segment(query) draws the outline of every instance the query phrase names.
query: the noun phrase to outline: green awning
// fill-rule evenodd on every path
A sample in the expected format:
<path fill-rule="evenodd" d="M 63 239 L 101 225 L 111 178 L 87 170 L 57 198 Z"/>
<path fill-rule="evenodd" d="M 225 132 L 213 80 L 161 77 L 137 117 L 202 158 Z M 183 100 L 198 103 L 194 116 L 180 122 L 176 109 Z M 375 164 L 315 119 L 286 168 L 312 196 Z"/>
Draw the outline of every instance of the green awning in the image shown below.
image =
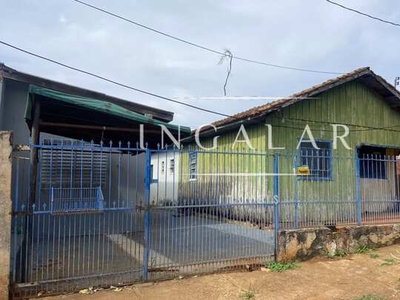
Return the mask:
<path fill-rule="evenodd" d="M 25 112 L 25 119 L 29 122 L 32 118 L 32 94 L 45 97 L 54 101 L 59 101 L 63 103 L 87 110 L 103 113 L 118 118 L 122 118 L 126 120 L 141 124 L 150 124 L 154 126 L 158 126 L 163 125 L 169 129 L 176 131 L 180 129 L 180 132 L 185 135 L 190 134 L 190 128 L 185 126 L 179 126 L 163 122 L 132 111 L 118 105 L 102 100 L 78 96 L 44 88 L 33 85 L 30 85 L 29 90 L 28 99 Z"/>

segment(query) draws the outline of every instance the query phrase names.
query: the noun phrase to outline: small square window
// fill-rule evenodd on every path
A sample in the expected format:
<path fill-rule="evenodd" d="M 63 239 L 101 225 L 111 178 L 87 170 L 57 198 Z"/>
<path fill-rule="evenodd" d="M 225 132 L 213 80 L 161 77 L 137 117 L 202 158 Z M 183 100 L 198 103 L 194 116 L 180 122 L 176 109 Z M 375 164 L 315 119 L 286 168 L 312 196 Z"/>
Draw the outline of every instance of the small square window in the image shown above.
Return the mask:
<path fill-rule="evenodd" d="M 310 172 L 309 176 L 304 177 L 305 179 L 318 180 L 332 180 L 332 149 L 330 141 L 315 141 L 316 145 L 319 149 L 315 148 L 310 141 L 302 141 L 299 148 L 300 152 L 300 160 L 299 162 L 300 166 L 308 166 Z"/>

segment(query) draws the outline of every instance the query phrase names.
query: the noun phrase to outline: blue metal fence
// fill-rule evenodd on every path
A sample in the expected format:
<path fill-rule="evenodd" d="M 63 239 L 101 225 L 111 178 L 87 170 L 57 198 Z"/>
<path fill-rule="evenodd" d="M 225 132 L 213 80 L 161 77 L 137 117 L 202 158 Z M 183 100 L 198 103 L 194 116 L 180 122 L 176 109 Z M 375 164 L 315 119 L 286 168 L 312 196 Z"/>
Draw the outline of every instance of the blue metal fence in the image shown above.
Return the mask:
<path fill-rule="evenodd" d="M 399 177 L 400 173 L 398 157 L 394 155 L 365 155 L 358 153 L 345 156 L 331 154 L 321 158 L 328 163 L 319 163 L 319 156 L 314 156 L 315 160 L 309 160 L 309 165 L 303 166 L 300 156 L 313 156 L 310 152 L 306 154 L 278 154 L 281 168 L 276 176 L 280 176 L 280 190 L 279 205 L 280 211 L 279 220 L 282 228 L 293 228 L 340 225 L 357 225 L 400 222 L 399 206 L 400 202 Z M 310 174 L 301 174 L 298 169 L 304 167 L 310 168 Z M 284 176 L 289 170 L 293 170 L 293 176 Z M 322 174 L 329 174 L 329 176 L 322 176 Z M 314 175 L 319 173 L 321 177 Z"/>
<path fill-rule="evenodd" d="M 30 179 L 25 169 L 31 166 L 26 158 L 21 168 L 21 158 L 15 160 L 16 173 L 14 183 L 16 190 L 13 233 L 13 278 L 15 297 L 56 294 L 96 286 L 121 285 L 141 281 L 176 277 L 182 275 L 211 272 L 223 269 L 243 268 L 247 265 L 263 264 L 273 258 L 275 247 L 272 227 L 274 206 L 266 197 L 252 200 L 242 196 L 240 202 L 236 202 L 237 196 L 245 191 L 249 197 L 267 190 L 268 176 L 261 175 L 242 186 L 245 169 L 238 164 L 231 172 L 241 171 L 241 176 L 230 176 L 207 174 L 200 174 L 200 164 L 205 167 L 208 163 L 200 155 L 194 181 L 190 176 L 189 166 L 185 170 L 183 163 L 188 150 L 141 149 L 128 143 L 107 144 L 69 140 L 44 139 L 37 145 L 31 145 L 39 150 L 39 157 L 35 199 L 29 199 L 29 187 Z M 264 154 L 255 155 L 243 153 L 235 157 L 266 165 L 269 161 Z M 231 162 L 228 153 L 208 154 L 221 158 L 221 170 Z M 195 199 L 186 196 L 195 191 L 199 197 Z M 218 184 L 218 191 L 213 190 L 210 184 Z"/>
<path fill-rule="evenodd" d="M 95 286 L 121 285 L 141 281 L 175 277 L 262 264 L 275 258 L 278 230 L 306 227 L 397 222 L 399 218 L 399 194 L 398 161 L 396 156 L 362 155 L 336 156 L 306 149 L 304 153 L 291 154 L 225 150 L 205 151 L 198 149 L 140 149 L 138 144 L 122 143 L 99 144 L 70 140 L 47 139 L 32 147 L 39 149 L 39 160 L 35 199 L 29 199 L 29 155 L 17 153 L 14 159 L 14 202 L 12 259 L 13 263 L 12 279 L 16 296 L 25 297 L 60 293 Z"/>

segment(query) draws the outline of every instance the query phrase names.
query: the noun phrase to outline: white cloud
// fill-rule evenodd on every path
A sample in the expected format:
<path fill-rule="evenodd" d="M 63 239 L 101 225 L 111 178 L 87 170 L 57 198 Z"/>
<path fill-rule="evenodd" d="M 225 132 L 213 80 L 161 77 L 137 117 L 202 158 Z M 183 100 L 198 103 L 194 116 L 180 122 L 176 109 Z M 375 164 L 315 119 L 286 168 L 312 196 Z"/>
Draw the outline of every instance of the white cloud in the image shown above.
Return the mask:
<path fill-rule="evenodd" d="M 60 15 L 59 20 L 60 23 L 64 23 L 63 24 L 68 22 L 68 21 L 64 15 Z"/>

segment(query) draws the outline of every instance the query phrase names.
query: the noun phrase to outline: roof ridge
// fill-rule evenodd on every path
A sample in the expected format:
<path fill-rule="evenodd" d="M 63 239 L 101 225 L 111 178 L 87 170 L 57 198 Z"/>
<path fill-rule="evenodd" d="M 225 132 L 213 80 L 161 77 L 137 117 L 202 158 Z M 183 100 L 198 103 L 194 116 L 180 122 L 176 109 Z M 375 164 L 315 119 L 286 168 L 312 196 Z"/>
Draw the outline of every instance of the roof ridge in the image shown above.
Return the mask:
<path fill-rule="evenodd" d="M 295 102 L 303 100 L 308 97 L 312 93 L 319 93 L 324 91 L 318 91 L 318 90 L 328 86 L 340 83 L 344 80 L 353 79 L 352 77 L 358 77 L 366 74 L 371 73 L 376 76 L 368 65 L 367 67 L 358 68 L 352 71 L 336 77 L 329 79 L 311 87 L 301 91 L 293 94 L 290 96 L 275 100 L 246 110 L 235 114 L 230 117 L 219 120 L 212 123 L 215 126 L 219 126 L 227 124 L 232 122 L 238 119 L 242 120 L 253 116 L 271 111 L 274 108 L 282 104 L 288 103 L 289 106 L 291 101 Z"/>

